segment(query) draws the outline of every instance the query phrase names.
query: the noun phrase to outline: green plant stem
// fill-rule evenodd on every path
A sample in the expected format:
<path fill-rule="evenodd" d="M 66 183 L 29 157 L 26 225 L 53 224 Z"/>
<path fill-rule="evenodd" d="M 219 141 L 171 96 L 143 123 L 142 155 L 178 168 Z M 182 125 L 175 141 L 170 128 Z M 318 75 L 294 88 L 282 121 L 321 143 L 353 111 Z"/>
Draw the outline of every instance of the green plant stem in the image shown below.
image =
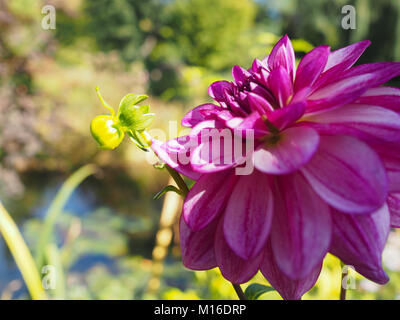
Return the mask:
<path fill-rule="evenodd" d="M 232 283 L 232 285 L 235 291 L 238 296 L 239 300 L 247 300 L 247 299 L 244 293 L 239 284 L 236 284 Z"/>
<path fill-rule="evenodd" d="M 167 165 L 165 165 L 166 168 L 171 177 L 173 178 L 180 190 L 183 197 L 184 199 L 189 191 L 189 190 L 186 184 L 178 172 L 169 166 Z"/>
<path fill-rule="evenodd" d="M 32 299 L 37 300 L 47 299 L 46 294 L 42 286 L 40 275 L 32 256 L 17 226 L 7 211 L 0 202 L 0 232 L 3 236 L 8 247 L 15 260 L 25 282 Z"/>
<path fill-rule="evenodd" d="M 39 267 L 43 265 L 47 245 L 51 239 L 53 229 L 56 222 L 57 218 L 71 195 L 77 187 L 84 179 L 90 175 L 95 173 L 98 169 L 93 165 L 89 164 L 82 167 L 76 171 L 67 179 L 58 192 L 56 196 L 52 202 L 46 214 L 44 224 L 39 237 L 37 247 L 36 246 L 35 258 L 36 262 Z"/>
<path fill-rule="evenodd" d="M 345 278 L 346 274 L 343 271 L 343 269 L 344 265 L 342 261 L 340 262 L 341 270 L 341 278 L 340 289 L 340 300 L 346 300 L 346 292 L 347 290 L 343 284 L 343 282 Z"/>

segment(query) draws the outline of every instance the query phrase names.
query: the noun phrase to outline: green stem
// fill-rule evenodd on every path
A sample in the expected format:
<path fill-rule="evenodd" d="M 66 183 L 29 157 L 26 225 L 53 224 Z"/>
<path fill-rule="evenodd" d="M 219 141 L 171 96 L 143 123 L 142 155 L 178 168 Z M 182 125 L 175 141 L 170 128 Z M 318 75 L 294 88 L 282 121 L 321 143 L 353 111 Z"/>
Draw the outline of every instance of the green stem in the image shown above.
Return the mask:
<path fill-rule="evenodd" d="M 178 172 L 166 164 L 165 166 L 167 170 L 170 175 L 174 180 L 179 188 L 184 199 L 189 191 L 189 190 L 186 184 Z"/>
<path fill-rule="evenodd" d="M 231 283 L 233 284 L 232 285 L 235 291 L 238 296 L 239 300 L 247 300 L 247 298 L 242 290 L 240 285 L 238 284 Z"/>
<path fill-rule="evenodd" d="M 343 270 L 344 265 L 342 261 L 340 262 L 341 268 L 341 282 L 340 289 L 341 287 L 340 294 L 340 300 L 346 300 L 346 292 L 347 290 L 343 283 L 344 280 L 347 274 L 344 273 Z"/>
<path fill-rule="evenodd" d="M 32 299 L 37 300 L 47 299 L 47 297 L 43 288 L 39 272 L 36 266 L 32 256 L 17 226 L 7 211 L 0 202 L 0 232 L 3 236 L 6 243 L 22 275 Z"/>

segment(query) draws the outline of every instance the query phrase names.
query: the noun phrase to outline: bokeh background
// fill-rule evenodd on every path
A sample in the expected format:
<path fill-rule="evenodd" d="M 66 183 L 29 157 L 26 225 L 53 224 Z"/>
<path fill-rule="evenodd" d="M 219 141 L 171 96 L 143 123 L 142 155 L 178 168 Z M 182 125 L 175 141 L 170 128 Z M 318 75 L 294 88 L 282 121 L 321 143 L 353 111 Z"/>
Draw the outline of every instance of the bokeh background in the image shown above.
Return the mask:
<path fill-rule="evenodd" d="M 153 196 L 168 183 L 168 175 L 148 164 L 143 153 L 128 138 L 114 151 L 100 150 L 90 135 L 89 124 L 93 117 L 106 111 L 96 96 L 95 87 L 99 86 L 104 98 L 116 108 L 123 95 L 131 92 L 148 94 L 151 110 L 157 114 L 152 127 L 167 130 L 170 119 L 177 121 L 185 112 L 198 104 L 208 101 L 207 88 L 212 81 L 231 78 L 231 68 L 235 63 L 248 68 L 253 59 L 264 57 L 283 34 L 287 33 L 293 41 L 298 59 L 316 45 L 327 44 L 335 49 L 366 38 L 373 42 L 359 62 L 400 61 L 400 0 L 228 0 L 0 0 L 0 198 L 17 223 L 34 254 L 49 210 L 62 185 L 73 172 L 87 164 L 94 164 L 99 170 L 77 186 L 60 211 L 51 230 L 51 245 L 46 252 L 47 263 L 53 260 L 62 274 L 56 289 L 46 292 L 54 299 L 234 299 L 236 294 L 216 269 L 206 272 L 192 272 L 181 266 L 175 220 L 160 227 L 161 212 L 168 217 L 168 210 L 163 209 L 163 198 L 153 201 Z M 385 286 L 375 285 L 354 273 L 356 290 L 349 290 L 348 297 L 354 299 L 400 299 L 400 234 L 393 231 L 384 254 L 384 265 L 392 280 Z M 29 296 L 17 267 L 0 236 L 0 299 L 25 299 Z M 305 299 L 338 299 L 340 287 L 340 263 L 335 257 L 328 256 L 316 287 L 306 294 Z M 357 11 L 356 30 L 345 30 L 341 28 L 342 6 L 352 4 Z M 44 30 L 41 26 L 43 5 L 53 5 L 56 9 L 56 30 Z M 260 297 L 264 299 L 280 299 L 278 294 L 271 292 Z M 259 274 L 253 281 L 266 283 Z"/>

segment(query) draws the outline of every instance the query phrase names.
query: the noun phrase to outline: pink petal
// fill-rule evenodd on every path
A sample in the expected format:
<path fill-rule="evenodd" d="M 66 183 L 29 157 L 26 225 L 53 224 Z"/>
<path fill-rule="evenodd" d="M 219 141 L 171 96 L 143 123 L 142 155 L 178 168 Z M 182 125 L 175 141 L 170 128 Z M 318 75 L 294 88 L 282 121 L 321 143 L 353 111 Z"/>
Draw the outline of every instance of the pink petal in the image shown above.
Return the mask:
<path fill-rule="evenodd" d="M 201 142 L 199 146 L 195 148 L 191 155 L 190 162 L 195 171 L 205 173 L 215 172 L 225 170 L 243 162 L 245 158 L 245 154 L 243 154 L 246 149 L 243 145 L 243 142 L 241 138 L 233 134 L 231 130 L 227 129 L 217 130 L 219 129 L 213 129 L 211 130 L 202 130 L 200 138 Z"/>
<path fill-rule="evenodd" d="M 378 156 L 368 145 L 354 138 L 347 136 L 321 136 L 321 141 L 319 149 L 309 163 L 302 168 L 301 170 L 315 191 L 322 198 L 332 206 L 341 211 L 352 213 L 367 213 L 375 211 L 382 206 L 386 199 L 388 187 L 386 173 L 382 163 Z"/>
<path fill-rule="evenodd" d="M 260 266 L 263 256 L 262 251 L 255 259 L 243 259 L 236 255 L 230 248 L 225 239 L 223 229 L 223 223 L 222 218 L 215 234 L 215 243 L 214 247 L 217 264 L 223 276 L 229 281 L 235 284 L 239 284 L 247 282 L 256 274 Z"/>
<path fill-rule="evenodd" d="M 389 194 L 388 199 L 387 201 L 390 213 L 390 223 L 392 228 L 400 228 L 400 193 L 393 193 Z"/>
<path fill-rule="evenodd" d="M 226 171 L 203 175 L 199 179 L 190 190 L 185 199 L 182 212 L 186 223 L 193 231 L 196 231 L 204 228 L 222 212 L 230 195 L 236 180 L 236 177 L 233 171 L 228 170 Z"/>
<path fill-rule="evenodd" d="M 381 107 L 366 105 L 352 104 L 354 105 L 346 105 L 339 108 L 331 109 L 315 113 L 307 116 L 302 119 L 304 121 L 312 121 L 311 126 L 321 134 L 332 135 L 344 134 L 351 135 L 370 142 L 379 142 L 384 141 L 389 142 L 396 141 L 400 141 L 400 115 L 390 110 Z"/>
<path fill-rule="evenodd" d="M 400 159 L 398 159 L 390 157 L 382 157 L 382 160 L 386 170 L 388 176 L 389 188 L 389 192 L 400 192 Z"/>
<path fill-rule="evenodd" d="M 300 90 L 305 87 L 311 87 L 322 72 L 327 62 L 330 51 L 329 46 L 319 46 L 308 53 L 302 58 L 297 69 L 294 88 L 295 92 Z"/>
<path fill-rule="evenodd" d="M 239 66 L 235 65 L 232 70 L 232 74 L 234 79 L 237 84 L 244 84 L 244 83 L 251 75 L 248 71 Z"/>
<path fill-rule="evenodd" d="M 191 110 L 182 118 L 181 122 L 182 126 L 189 127 L 191 128 L 203 121 L 211 119 L 217 117 L 215 116 L 223 110 L 223 108 L 213 104 L 205 104 L 198 106 Z"/>
<path fill-rule="evenodd" d="M 219 102 L 224 101 L 225 101 L 225 96 L 224 92 L 227 90 L 232 90 L 233 86 L 233 84 L 227 81 L 219 81 L 212 83 L 209 87 L 208 92 L 211 98 L 212 98 Z"/>
<path fill-rule="evenodd" d="M 287 105 L 289 101 L 293 94 L 293 81 L 287 71 L 283 66 L 279 66 L 272 70 L 269 76 L 268 81 L 269 87 L 277 101 L 280 107 L 283 107 Z"/>
<path fill-rule="evenodd" d="M 197 143 L 196 140 L 189 136 L 184 136 L 174 139 L 170 140 L 164 143 L 158 140 L 152 139 L 152 143 L 151 147 L 160 159 L 168 165 L 180 173 L 194 180 L 196 180 L 200 177 L 201 173 L 195 171 L 190 163 L 190 157 L 186 155 L 192 151 Z"/>
<path fill-rule="evenodd" d="M 273 288 L 279 292 L 283 299 L 288 300 L 300 300 L 303 295 L 313 287 L 317 280 L 319 276 L 322 266 L 322 264 L 317 265 L 308 275 L 301 279 L 297 280 L 291 279 L 284 274 L 279 268 L 274 257 L 270 241 L 267 241 L 267 244 L 264 250 L 264 258 L 260 269 L 262 273 Z"/>
<path fill-rule="evenodd" d="M 341 259 L 345 264 L 354 266 L 355 270 L 369 279 L 380 284 L 386 283 L 389 279 L 382 267 L 381 258 L 382 254 L 390 229 L 390 216 L 386 203 L 382 208 L 371 214 L 361 215 L 355 215 L 342 213 L 338 211 L 332 212 L 333 228 L 332 246 L 330 252 Z"/>
<path fill-rule="evenodd" d="M 292 279 L 302 279 L 306 277 L 316 268 L 321 265 L 323 258 L 328 251 L 331 239 L 331 225 L 330 210 L 328 206 L 312 189 L 300 174 L 294 174 L 276 178 L 277 186 L 274 196 L 276 200 L 274 203 L 274 215 L 273 226 L 271 229 L 271 243 L 276 263 L 286 276 Z"/>
<path fill-rule="evenodd" d="M 289 105 L 283 108 L 277 109 L 267 115 L 268 120 L 274 125 L 277 129 L 282 130 L 284 129 L 298 120 L 302 117 L 305 111 L 305 106 L 306 106 L 305 102 L 301 101 L 302 102 L 293 103 L 293 102 Z"/>
<path fill-rule="evenodd" d="M 270 71 L 281 66 L 285 69 L 290 76 L 293 82 L 294 79 L 295 61 L 295 56 L 294 52 L 293 47 L 289 38 L 286 34 L 285 36 L 280 39 L 276 44 L 268 57 L 267 61 Z"/>
<path fill-rule="evenodd" d="M 290 173 L 298 169 L 309 161 L 318 148 L 319 142 L 319 136 L 315 130 L 305 127 L 294 127 L 284 130 L 280 135 L 280 140 L 275 145 L 269 146 L 263 146 L 254 152 L 254 162 L 257 169 L 263 172 L 273 174 L 285 174 Z"/>
<path fill-rule="evenodd" d="M 270 230 L 273 210 L 273 199 L 269 180 L 268 176 L 256 170 L 253 174 L 240 176 L 232 193 L 225 210 L 223 228 L 226 241 L 235 254 L 244 259 L 252 259 L 256 257 L 264 246 Z"/>
<path fill-rule="evenodd" d="M 324 69 L 324 72 L 330 69 L 334 68 L 338 71 L 342 71 L 347 69 L 355 63 L 365 50 L 371 43 L 369 40 L 364 40 L 334 51 L 330 53 L 328 60 Z"/>
<path fill-rule="evenodd" d="M 182 215 L 180 219 L 180 241 L 182 260 L 185 267 L 194 270 L 207 270 L 216 267 L 217 265 L 214 252 L 214 237 L 218 221 L 218 218 L 203 229 L 199 231 L 192 231 L 185 222 Z"/>
<path fill-rule="evenodd" d="M 354 103 L 360 104 L 364 104 L 380 106 L 398 112 L 400 111 L 400 89 L 391 87 L 378 87 L 369 89 L 361 96 Z"/>
<path fill-rule="evenodd" d="M 254 111 L 256 111 L 261 115 L 268 113 L 273 111 L 274 109 L 268 101 L 261 96 L 257 94 L 253 93 L 249 93 L 247 97 L 249 102 L 250 108 Z"/>
<path fill-rule="evenodd" d="M 369 88 L 378 86 L 399 75 L 400 73 L 400 62 L 383 62 L 381 63 L 375 63 L 356 66 L 344 72 L 337 81 L 337 77 L 333 78 L 331 82 L 328 82 L 321 86 L 309 96 L 308 112 L 315 112 L 324 109 L 341 106 L 353 102 Z"/>

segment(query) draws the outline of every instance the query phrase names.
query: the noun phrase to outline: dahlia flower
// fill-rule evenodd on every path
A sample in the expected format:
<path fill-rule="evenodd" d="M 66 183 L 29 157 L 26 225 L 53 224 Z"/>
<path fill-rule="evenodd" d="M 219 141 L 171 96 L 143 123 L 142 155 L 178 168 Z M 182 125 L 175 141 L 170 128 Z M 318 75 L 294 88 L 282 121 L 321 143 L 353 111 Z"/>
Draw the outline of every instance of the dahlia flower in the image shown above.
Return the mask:
<path fill-rule="evenodd" d="M 385 284 L 389 279 L 382 266 L 381 255 L 391 227 L 400 227 L 400 89 L 380 86 L 400 73 L 400 62 L 384 62 L 353 66 L 370 42 L 362 41 L 334 51 L 328 46 L 318 46 L 303 57 L 296 68 L 294 50 L 288 37 L 284 36 L 274 47 L 270 54 L 262 60 L 255 59 L 249 70 L 233 66 L 233 81 L 217 81 L 209 86 L 209 94 L 216 102 L 197 106 L 183 117 L 182 125 L 191 128 L 190 134 L 163 143 L 154 139 L 151 146 L 161 159 L 182 174 L 197 181 L 186 196 L 180 221 L 180 235 L 183 264 L 189 269 L 204 270 L 219 267 L 223 276 L 235 285 L 249 281 L 259 270 L 284 299 L 298 299 L 314 285 L 319 275 L 324 257 L 329 251 L 367 278 L 379 284 Z M 246 145 L 250 141 L 252 147 L 236 153 L 230 147 L 234 140 Z M 245 163 L 251 162 L 255 168 L 246 174 L 238 174 L 236 169 L 244 167 Z M 220 142 L 217 152 L 225 148 L 224 152 L 213 153 L 215 140 Z M 211 141 L 202 136 L 203 130 L 210 130 Z M 223 130 L 232 132 L 231 137 L 219 135 Z"/>

